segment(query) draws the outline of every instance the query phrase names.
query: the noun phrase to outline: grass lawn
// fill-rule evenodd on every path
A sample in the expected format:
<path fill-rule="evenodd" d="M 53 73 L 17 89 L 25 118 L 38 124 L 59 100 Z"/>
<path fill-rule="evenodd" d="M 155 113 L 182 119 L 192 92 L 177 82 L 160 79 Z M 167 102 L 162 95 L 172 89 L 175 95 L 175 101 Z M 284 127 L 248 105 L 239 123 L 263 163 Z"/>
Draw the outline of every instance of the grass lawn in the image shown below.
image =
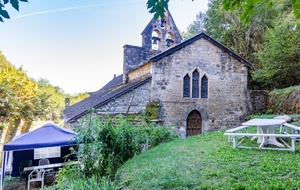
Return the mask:
<path fill-rule="evenodd" d="M 224 131 L 220 132 L 212 132 L 184 139 L 180 139 L 167 143 L 162 144 L 141 154 L 127 162 L 119 171 L 117 178 L 118 182 L 124 186 L 124 189 L 174 189 L 178 190 L 185 189 L 268 189 L 300 189 L 300 153 L 300 142 L 296 142 L 296 152 L 252 149 L 233 149 L 232 143 L 228 142 L 228 137 L 223 135 Z M 252 143 L 257 143 L 253 140 Z"/>

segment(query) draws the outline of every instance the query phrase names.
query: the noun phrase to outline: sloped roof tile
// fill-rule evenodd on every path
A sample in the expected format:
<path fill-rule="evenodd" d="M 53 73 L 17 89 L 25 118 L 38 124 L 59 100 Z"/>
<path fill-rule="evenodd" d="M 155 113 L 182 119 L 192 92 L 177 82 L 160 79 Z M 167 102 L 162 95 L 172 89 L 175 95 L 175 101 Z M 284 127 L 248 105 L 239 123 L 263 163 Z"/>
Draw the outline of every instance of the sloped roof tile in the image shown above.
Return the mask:
<path fill-rule="evenodd" d="M 151 77 L 134 81 L 130 83 L 121 85 L 117 82 L 120 78 L 119 77 L 114 78 L 115 81 L 111 81 L 106 85 L 98 91 L 94 93 L 89 97 L 65 109 L 63 112 L 65 122 L 70 122 L 79 118 L 86 114 L 93 108 L 98 108 L 116 98 L 144 84 L 149 81 Z M 116 86 L 112 87 L 112 84 L 117 84 Z"/>

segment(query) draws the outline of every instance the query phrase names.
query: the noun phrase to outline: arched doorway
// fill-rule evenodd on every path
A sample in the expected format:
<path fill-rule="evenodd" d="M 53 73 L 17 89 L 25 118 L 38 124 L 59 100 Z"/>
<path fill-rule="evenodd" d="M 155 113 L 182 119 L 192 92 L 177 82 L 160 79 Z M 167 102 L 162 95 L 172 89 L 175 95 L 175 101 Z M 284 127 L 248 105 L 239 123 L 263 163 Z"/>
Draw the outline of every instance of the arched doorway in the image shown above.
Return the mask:
<path fill-rule="evenodd" d="M 202 120 L 201 115 L 197 110 L 193 110 L 188 114 L 187 121 L 186 136 L 192 136 L 197 135 L 202 133 Z"/>

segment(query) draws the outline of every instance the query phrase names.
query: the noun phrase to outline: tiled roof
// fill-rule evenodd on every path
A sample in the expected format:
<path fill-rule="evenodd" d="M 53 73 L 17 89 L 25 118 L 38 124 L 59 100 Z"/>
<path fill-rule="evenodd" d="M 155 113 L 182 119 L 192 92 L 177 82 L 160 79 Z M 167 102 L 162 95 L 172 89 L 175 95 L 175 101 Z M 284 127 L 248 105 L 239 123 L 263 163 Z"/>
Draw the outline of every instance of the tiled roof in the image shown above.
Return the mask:
<path fill-rule="evenodd" d="M 234 58 L 246 65 L 246 66 L 251 67 L 252 67 L 252 64 L 247 61 L 233 52 L 229 49 L 218 42 L 203 32 L 199 34 L 177 45 L 151 58 L 150 57 L 150 61 L 157 61 L 177 51 L 194 42 L 199 39 L 203 38 L 209 41 L 213 44 L 221 49 L 225 52 L 226 52 Z"/>
<path fill-rule="evenodd" d="M 102 92 L 102 91 L 107 90 L 111 88 L 113 88 L 117 86 L 122 84 L 123 79 L 123 75 L 122 74 L 120 75 L 115 77 L 109 82 L 99 90 L 92 93 L 91 94 Z"/>
<path fill-rule="evenodd" d="M 150 77 L 143 79 L 137 80 L 127 84 L 120 84 L 119 81 L 121 77 L 122 79 L 122 75 L 116 77 L 106 85 L 98 91 L 95 92 L 91 94 L 91 96 L 65 109 L 63 112 L 65 122 L 69 122 L 74 121 L 79 118 L 88 113 L 91 108 L 97 108 L 102 106 L 114 99 L 142 85 L 149 81 L 151 77 Z"/>

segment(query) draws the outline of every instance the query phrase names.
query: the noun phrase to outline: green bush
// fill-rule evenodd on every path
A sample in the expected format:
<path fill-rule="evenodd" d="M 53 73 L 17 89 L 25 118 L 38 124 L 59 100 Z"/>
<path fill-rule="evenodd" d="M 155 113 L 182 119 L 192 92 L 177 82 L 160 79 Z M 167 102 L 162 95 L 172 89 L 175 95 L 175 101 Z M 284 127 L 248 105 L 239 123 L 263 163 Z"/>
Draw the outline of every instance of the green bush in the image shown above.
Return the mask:
<path fill-rule="evenodd" d="M 46 190 L 119 190 L 122 188 L 116 184 L 108 179 L 93 175 L 88 177 L 84 175 L 81 175 L 78 166 L 69 166 L 67 167 L 61 168 L 56 177 L 56 185 L 43 188 Z"/>
<path fill-rule="evenodd" d="M 139 154 L 150 147 L 154 147 L 163 142 L 166 142 L 178 137 L 178 136 L 167 127 L 159 126 L 155 126 L 144 121 L 141 122 L 134 125 L 128 121 L 123 115 L 118 115 L 113 118 L 97 116 L 89 120 L 84 120 L 81 125 L 74 129 L 78 134 L 75 139 L 79 146 L 78 151 L 77 152 L 73 151 L 81 160 L 82 165 L 80 169 L 83 175 L 87 177 L 95 176 L 106 177 L 111 180 L 113 180 L 116 172 L 126 161 Z"/>

